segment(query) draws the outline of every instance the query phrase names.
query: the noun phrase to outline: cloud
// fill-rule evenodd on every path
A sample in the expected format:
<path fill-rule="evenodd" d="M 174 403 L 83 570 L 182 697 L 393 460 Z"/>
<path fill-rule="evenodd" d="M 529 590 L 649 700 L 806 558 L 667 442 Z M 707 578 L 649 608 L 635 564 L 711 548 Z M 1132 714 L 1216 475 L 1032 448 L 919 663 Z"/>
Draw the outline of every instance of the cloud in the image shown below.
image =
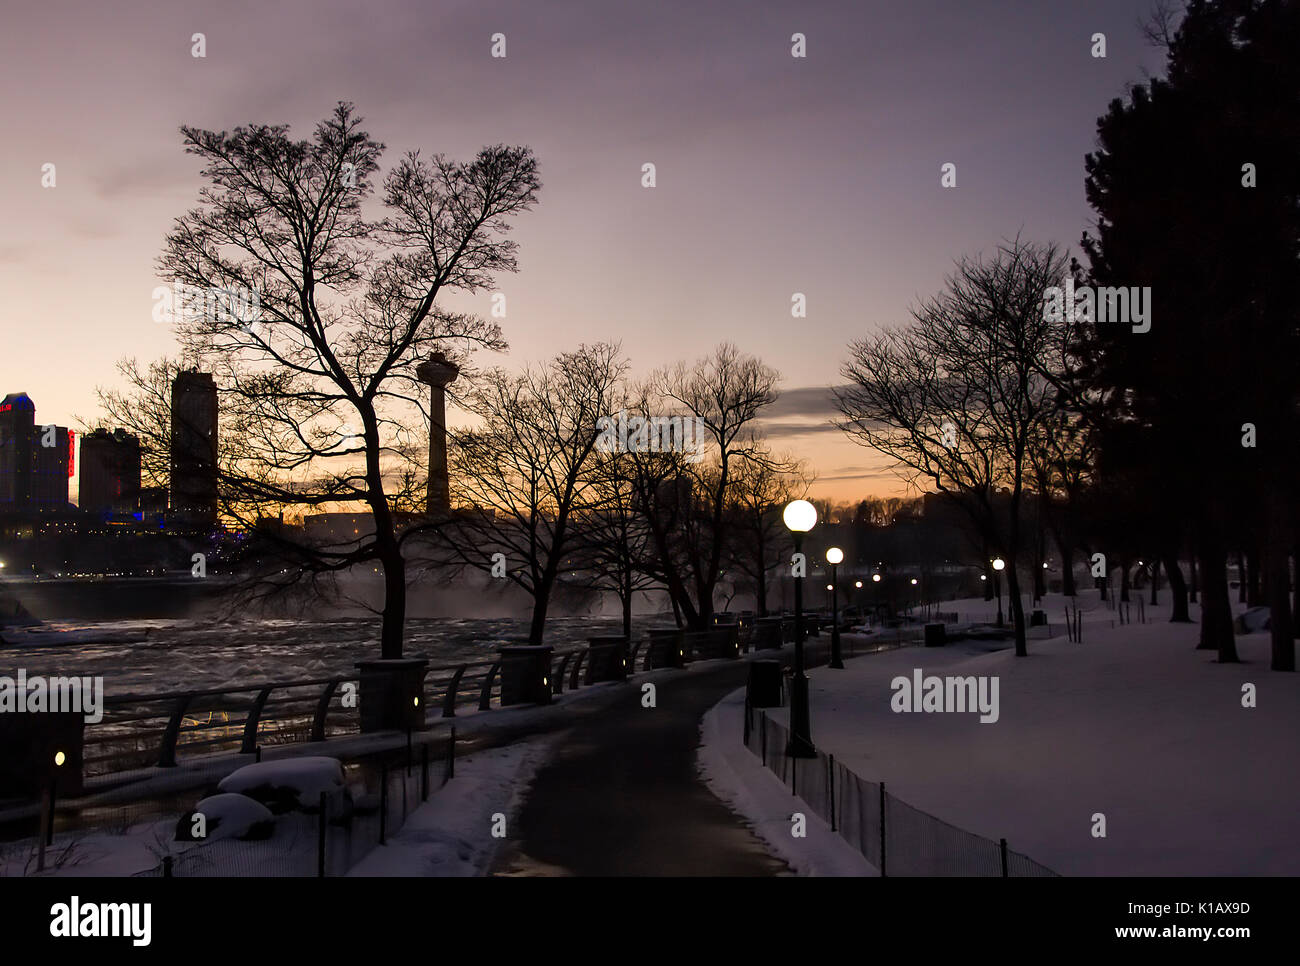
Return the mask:
<path fill-rule="evenodd" d="M 799 423 L 793 424 L 779 423 L 775 424 L 765 422 L 761 424 L 764 434 L 769 438 L 777 438 L 802 436 L 826 432 L 839 432 L 838 428 L 829 422 L 821 423 Z"/>
<path fill-rule="evenodd" d="M 763 410 L 764 419 L 779 418 L 805 418 L 823 417 L 828 419 L 839 414 L 832 393 L 832 387 L 802 387 L 782 391 L 778 400 Z"/>

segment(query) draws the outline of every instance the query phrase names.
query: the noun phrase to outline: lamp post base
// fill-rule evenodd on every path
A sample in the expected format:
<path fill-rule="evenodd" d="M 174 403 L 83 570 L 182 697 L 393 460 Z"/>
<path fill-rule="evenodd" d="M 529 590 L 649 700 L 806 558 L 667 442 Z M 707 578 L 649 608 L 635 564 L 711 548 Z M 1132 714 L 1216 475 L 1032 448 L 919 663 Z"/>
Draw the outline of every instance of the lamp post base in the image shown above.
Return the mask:
<path fill-rule="evenodd" d="M 844 669 L 841 648 L 840 635 L 838 623 L 832 628 L 831 657 L 829 667 L 833 669 Z"/>

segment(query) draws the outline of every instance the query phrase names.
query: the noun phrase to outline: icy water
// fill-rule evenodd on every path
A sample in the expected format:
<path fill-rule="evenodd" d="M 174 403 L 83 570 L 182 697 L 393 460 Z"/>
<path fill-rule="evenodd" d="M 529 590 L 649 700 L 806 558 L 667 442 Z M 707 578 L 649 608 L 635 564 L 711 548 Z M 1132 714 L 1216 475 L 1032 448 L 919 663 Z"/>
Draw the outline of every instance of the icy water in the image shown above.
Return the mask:
<path fill-rule="evenodd" d="M 125 644 L 86 644 L 31 647 L 0 646 L 0 675 L 13 675 L 22 667 L 31 675 L 103 675 L 106 694 L 157 693 L 187 689 L 220 688 L 259 682 L 352 675 L 356 660 L 379 657 L 379 621 L 370 618 L 326 620 L 266 619 L 243 621 L 175 620 L 131 620 L 96 623 L 51 621 L 45 626 L 51 629 L 95 628 L 113 632 L 148 631 L 145 642 Z M 407 620 L 405 656 L 428 658 L 433 667 L 495 657 L 498 645 L 527 636 L 528 622 L 520 619 L 414 619 Z M 621 622 L 616 619 L 579 617 L 548 620 L 545 643 L 560 648 L 584 644 L 589 636 L 621 633 Z"/>

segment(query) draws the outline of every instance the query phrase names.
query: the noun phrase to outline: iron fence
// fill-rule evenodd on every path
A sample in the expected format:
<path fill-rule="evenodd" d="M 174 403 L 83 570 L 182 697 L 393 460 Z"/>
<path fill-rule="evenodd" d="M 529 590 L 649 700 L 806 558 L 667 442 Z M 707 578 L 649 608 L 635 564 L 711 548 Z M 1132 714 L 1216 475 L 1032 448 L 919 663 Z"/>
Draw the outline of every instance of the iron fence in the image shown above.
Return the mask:
<path fill-rule="evenodd" d="M 954 826 L 908 804 L 886 791 L 885 783 L 865 780 L 819 749 L 815 757 L 803 758 L 788 756 L 789 730 L 762 711 L 745 705 L 744 744 L 808 806 L 884 876 L 1053 876 L 1057 874 L 1022 854 L 1008 849 L 1005 838 L 996 842 Z"/>

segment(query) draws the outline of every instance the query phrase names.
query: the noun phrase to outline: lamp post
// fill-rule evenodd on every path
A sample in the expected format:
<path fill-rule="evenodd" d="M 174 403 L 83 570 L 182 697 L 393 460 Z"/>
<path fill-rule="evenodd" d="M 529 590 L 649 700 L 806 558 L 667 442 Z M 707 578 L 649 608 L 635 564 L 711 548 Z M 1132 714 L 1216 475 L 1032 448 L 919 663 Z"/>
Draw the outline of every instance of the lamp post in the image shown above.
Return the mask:
<path fill-rule="evenodd" d="M 830 547 L 826 552 L 826 560 L 831 564 L 832 572 L 831 580 L 832 588 L 832 613 L 831 658 L 829 667 L 836 669 L 843 669 L 844 665 L 842 660 L 840 634 L 838 619 L 837 568 L 844 556 L 842 550 L 837 547 Z"/>
<path fill-rule="evenodd" d="M 811 740 L 808 698 L 808 682 L 804 668 L 803 643 L 804 639 L 803 606 L 803 578 L 801 573 L 794 578 L 795 627 L 795 658 L 791 688 L 790 737 L 786 751 L 788 757 L 815 757 L 816 752 Z M 788 504 L 783 511 L 783 521 L 793 535 L 795 554 L 801 554 L 803 537 L 817 522 L 816 508 L 807 500 L 795 500 Z"/>
<path fill-rule="evenodd" d="M 875 572 L 872 576 L 872 581 L 876 586 L 873 596 L 873 617 L 879 617 L 880 597 L 879 585 L 882 579 L 880 572 Z"/>
<path fill-rule="evenodd" d="M 1000 628 L 1003 626 L 1003 615 L 1000 588 L 1000 575 L 1005 567 L 1005 562 L 1000 556 L 992 561 L 992 565 L 994 570 L 995 594 L 997 598 L 997 622 L 996 626 Z"/>

